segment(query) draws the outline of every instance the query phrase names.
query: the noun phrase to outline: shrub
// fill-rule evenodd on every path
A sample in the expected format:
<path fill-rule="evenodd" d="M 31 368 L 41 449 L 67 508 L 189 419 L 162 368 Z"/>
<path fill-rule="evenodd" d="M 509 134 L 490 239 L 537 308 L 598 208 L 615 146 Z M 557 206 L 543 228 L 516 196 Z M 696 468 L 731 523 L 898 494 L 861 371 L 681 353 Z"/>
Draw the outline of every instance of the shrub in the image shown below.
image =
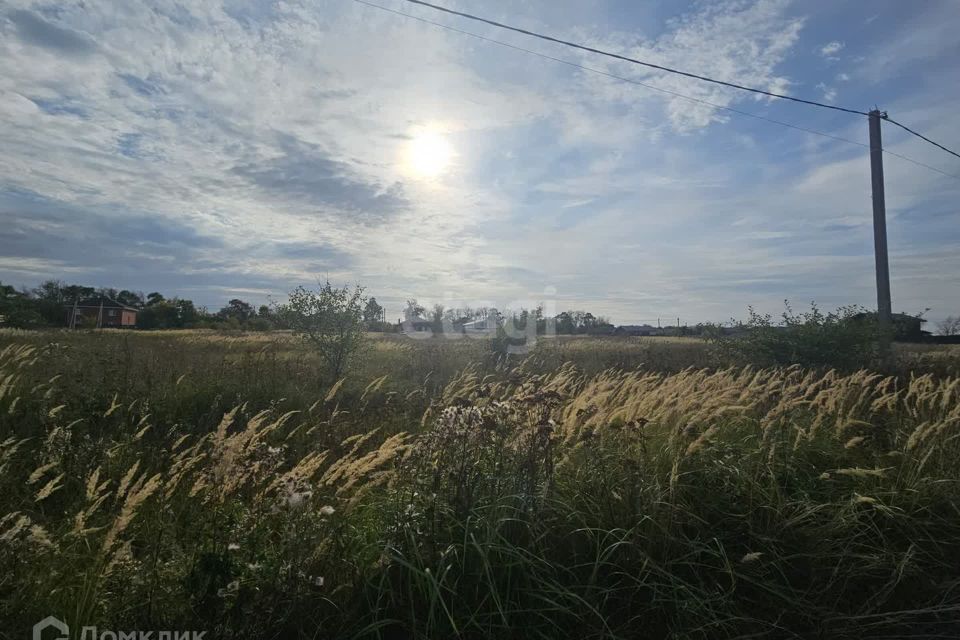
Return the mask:
<path fill-rule="evenodd" d="M 365 302 L 361 286 L 334 288 L 328 280 L 318 291 L 311 291 L 301 286 L 289 294 L 289 302 L 278 309 L 278 316 L 292 329 L 294 333 L 316 349 L 324 362 L 330 375 L 338 379 L 346 367 L 350 358 L 362 347 L 365 336 L 363 313 Z"/>
<path fill-rule="evenodd" d="M 880 329 L 873 316 L 858 306 L 843 306 L 832 312 L 824 313 L 812 302 L 810 311 L 796 313 L 786 301 L 781 324 L 774 324 L 771 314 L 760 314 L 749 306 L 749 320 L 730 332 L 714 327 L 704 335 L 711 344 L 714 353 L 722 362 L 763 366 L 788 365 L 797 364 L 810 367 L 826 367 L 848 370 L 862 368 L 876 359 L 881 336 Z"/>

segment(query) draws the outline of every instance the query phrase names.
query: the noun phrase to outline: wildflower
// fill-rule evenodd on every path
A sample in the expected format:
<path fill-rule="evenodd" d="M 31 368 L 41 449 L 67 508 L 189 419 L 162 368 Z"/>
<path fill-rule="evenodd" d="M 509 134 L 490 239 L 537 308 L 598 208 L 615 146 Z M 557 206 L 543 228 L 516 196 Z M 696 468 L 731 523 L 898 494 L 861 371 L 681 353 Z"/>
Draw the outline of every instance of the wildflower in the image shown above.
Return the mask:
<path fill-rule="evenodd" d="M 235 551 L 240 549 L 240 545 L 236 543 L 229 543 L 227 547 L 228 551 Z"/>
<path fill-rule="evenodd" d="M 217 593 L 218 597 L 223 598 L 227 597 L 236 593 L 239 591 L 239 580 L 234 580 L 228 584 L 225 588 L 218 589 Z"/>
<path fill-rule="evenodd" d="M 293 490 L 288 492 L 282 499 L 284 505 L 294 509 L 302 508 L 307 500 L 312 497 L 313 491 L 297 491 Z"/>
<path fill-rule="evenodd" d="M 335 511 L 334 507 L 327 505 L 323 505 L 319 510 L 320 515 L 328 516 L 332 515 Z"/>

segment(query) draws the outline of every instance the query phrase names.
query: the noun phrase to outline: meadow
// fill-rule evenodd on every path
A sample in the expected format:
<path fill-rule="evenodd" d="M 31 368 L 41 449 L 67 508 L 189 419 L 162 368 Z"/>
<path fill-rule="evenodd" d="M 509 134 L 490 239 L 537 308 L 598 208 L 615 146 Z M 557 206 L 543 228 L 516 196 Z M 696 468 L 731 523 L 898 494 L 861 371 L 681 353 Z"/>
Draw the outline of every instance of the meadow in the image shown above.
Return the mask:
<path fill-rule="evenodd" d="M 77 638 L 82 629 L 206 631 L 206 638 L 947 638 L 960 630 L 960 353 L 954 348 L 898 347 L 895 360 L 878 371 L 735 367 L 716 359 L 702 342 L 693 339 L 561 338 L 542 340 L 527 356 L 498 356 L 485 341 L 373 337 L 342 379 L 327 379 L 315 355 L 289 334 L 280 333 L 0 331 L 0 638 L 20 638 L 48 614 L 66 621 Z"/>

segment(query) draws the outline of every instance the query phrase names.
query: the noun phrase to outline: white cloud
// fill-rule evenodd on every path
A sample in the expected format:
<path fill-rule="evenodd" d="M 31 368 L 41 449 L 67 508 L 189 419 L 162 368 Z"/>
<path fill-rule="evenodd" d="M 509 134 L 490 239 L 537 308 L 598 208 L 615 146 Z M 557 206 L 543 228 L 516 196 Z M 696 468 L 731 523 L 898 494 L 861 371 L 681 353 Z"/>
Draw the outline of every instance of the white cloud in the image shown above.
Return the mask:
<path fill-rule="evenodd" d="M 837 92 L 834 88 L 829 86 L 822 82 L 819 82 L 816 86 L 822 93 L 823 100 L 827 102 L 833 102 L 837 96 Z"/>
<path fill-rule="evenodd" d="M 139 268 L 132 278 L 163 272 L 174 289 L 218 298 L 240 290 L 262 296 L 320 276 L 364 283 L 382 302 L 408 297 L 510 300 L 556 286 L 562 299 L 626 322 L 659 314 L 718 320 L 787 295 L 869 302 L 871 261 L 847 245 L 849 235 L 869 246 L 867 165 L 844 147 L 762 123 L 727 117 L 723 112 L 340 0 L 224 7 L 216 3 L 87 2 L 47 11 L 0 20 L 0 189 L 40 193 L 58 213 L 17 210 L 15 239 L 0 228 L 0 278 L 27 278 L 98 272 L 96 278 L 115 277 L 124 270 L 99 267 L 95 257 L 75 251 L 69 260 L 23 259 L 31 236 L 67 238 L 74 230 L 127 245 Z M 669 21 L 660 33 L 607 24 L 577 29 L 584 7 L 557 5 L 549 31 L 654 62 L 779 92 L 796 82 L 782 70 L 800 39 L 804 19 L 787 0 L 729 0 L 696 5 L 693 12 Z M 459 161 L 441 181 L 411 181 L 397 163 L 411 130 L 432 120 L 444 124 Z M 537 44 L 537 50 L 728 107 L 753 98 L 729 89 Z M 942 190 L 941 183 L 891 164 L 889 202 L 893 220 Z M 68 29 L 75 55 L 67 56 L 43 43 L 55 29 Z M 930 243 L 900 248 L 897 265 L 915 265 Z M 844 238 L 823 230 L 833 223 L 852 227 Z M 902 268 L 898 277 L 921 278 L 921 267 Z M 750 106 L 760 113 L 780 107 L 765 101 Z M 541 11 L 530 11 L 523 18 L 534 29 Z M 905 113 L 922 125 L 934 114 Z M 155 225 L 122 224 L 131 219 L 154 219 Z M 819 90 L 831 101 L 836 91 L 823 83 Z M 919 297 L 933 289 L 910 285 Z"/>
<path fill-rule="evenodd" d="M 844 42 L 837 41 L 832 41 L 820 47 L 819 51 L 820 55 L 829 59 L 838 59 L 835 57 L 845 46 Z"/>
<path fill-rule="evenodd" d="M 726 0 L 702 6 L 702 10 L 671 20 L 665 31 L 655 38 L 639 41 L 633 34 L 613 32 L 592 40 L 600 48 L 611 49 L 631 57 L 661 65 L 776 92 L 786 92 L 791 84 L 788 78 L 778 73 L 777 68 L 785 59 L 798 40 L 805 19 L 788 14 L 789 0 L 759 0 L 755 2 Z M 626 105 L 642 104 L 651 99 L 665 105 L 670 124 L 678 131 L 692 131 L 727 119 L 724 114 L 709 106 L 620 82 L 591 78 L 591 85 L 604 100 L 616 99 Z M 639 80 L 656 87 L 722 106 L 728 106 L 751 97 L 738 91 L 692 79 L 587 55 L 583 61 L 594 67 L 601 63 L 607 71 Z"/>

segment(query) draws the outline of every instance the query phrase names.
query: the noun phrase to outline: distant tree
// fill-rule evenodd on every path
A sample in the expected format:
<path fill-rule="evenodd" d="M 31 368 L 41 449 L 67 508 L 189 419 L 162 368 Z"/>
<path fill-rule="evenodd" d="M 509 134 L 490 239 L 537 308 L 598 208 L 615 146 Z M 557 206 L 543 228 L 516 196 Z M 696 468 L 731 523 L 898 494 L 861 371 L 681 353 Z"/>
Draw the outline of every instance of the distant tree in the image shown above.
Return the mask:
<path fill-rule="evenodd" d="M 257 316 L 264 318 L 268 318 L 272 316 L 272 310 L 268 305 L 264 304 L 258 308 Z"/>
<path fill-rule="evenodd" d="M 37 300 L 61 304 L 65 301 L 63 291 L 64 285 L 61 281 L 55 280 L 46 280 L 32 290 L 32 294 Z"/>
<path fill-rule="evenodd" d="M 178 326 L 183 327 L 187 327 L 195 325 L 199 319 L 199 314 L 192 300 L 186 299 L 175 299 L 172 302 L 177 310 Z"/>
<path fill-rule="evenodd" d="M 138 308 L 142 307 L 144 303 L 142 296 L 134 292 L 127 290 L 122 290 L 116 293 L 115 299 L 120 303 L 127 306 Z"/>
<path fill-rule="evenodd" d="M 315 348 L 325 364 L 328 374 L 334 379 L 338 379 L 345 370 L 351 357 L 363 346 L 365 338 L 363 315 L 366 300 L 363 296 L 363 288 L 359 286 L 335 288 L 328 281 L 315 291 L 300 287 L 291 292 L 287 303 L 278 308 L 278 314 L 293 331 L 306 342 Z"/>
<path fill-rule="evenodd" d="M 250 304 L 239 299 L 231 299 L 226 306 L 221 309 L 218 315 L 225 319 L 234 319 L 242 324 L 255 315 L 254 308 Z"/>
<path fill-rule="evenodd" d="M 137 322 L 137 326 L 142 329 L 170 329 L 182 326 L 179 315 L 179 310 L 175 300 L 169 301 L 164 300 L 149 304 L 138 313 Z"/>
<path fill-rule="evenodd" d="M 798 364 L 809 367 L 830 367 L 845 370 L 851 370 L 868 366 L 878 355 L 877 347 L 882 336 L 879 325 L 863 308 L 855 306 L 840 307 L 836 311 L 825 313 L 812 303 L 810 311 L 796 313 L 787 302 L 781 323 L 775 324 L 770 314 L 759 314 L 752 307 L 748 307 L 749 317 L 747 323 L 738 323 L 738 335 L 729 335 L 716 326 L 704 332 L 704 337 L 712 344 L 714 353 L 723 364 L 750 364 L 763 367 Z"/>
<path fill-rule="evenodd" d="M 43 326 L 45 322 L 43 317 L 38 310 L 38 302 L 30 297 L 27 293 L 17 291 L 14 287 L 0 283 L 0 326 L 4 326 L 27 329 Z"/>
<path fill-rule="evenodd" d="M 67 312 L 66 307 L 76 302 L 92 296 L 96 293 L 96 288 L 79 285 L 67 285 L 61 281 L 55 280 L 46 280 L 31 291 L 31 296 L 36 302 L 35 310 L 42 316 L 44 323 L 56 326 L 65 324 Z"/>
<path fill-rule="evenodd" d="M 436 335 L 443 333 L 443 322 L 445 307 L 441 304 L 435 304 L 432 309 L 431 315 L 432 329 L 433 333 Z"/>
<path fill-rule="evenodd" d="M 146 306 L 151 306 L 160 303 L 165 302 L 165 297 L 161 293 L 157 292 L 152 292 L 147 295 L 146 302 Z"/>
<path fill-rule="evenodd" d="M 368 299 L 364 308 L 363 317 L 365 322 L 370 323 L 381 322 L 383 311 L 383 307 L 377 303 L 375 296 Z"/>
<path fill-rule="evenodd" d="M 960 335 L 960 316 L 949 316 L 937 324 L 939 335 L 946 336 Z"/>
<path fill-rule="evenodd" d="M 406 302 L 406 306 L 404 310 L 404 318 L 407 320 L 415 320 L 423 317 L 426 310 L 422 305 L 420 305 L 416 299 L 408 299 Z"/>
<path fill-rule="evenodd" d="M 574 334 L 576 327 L 571 312 L 566 311 L 556 315 L 556 330 L 558 334 Z"/>
<path fill-rule="evenodd" d="M 63 298 L 68 302 L 72 302 L 76 300 L 82 300 L 90 298 L 96 295 L 96 289 L 92 287 L 74 284 L 65 286 L 61 289 Z"/>

